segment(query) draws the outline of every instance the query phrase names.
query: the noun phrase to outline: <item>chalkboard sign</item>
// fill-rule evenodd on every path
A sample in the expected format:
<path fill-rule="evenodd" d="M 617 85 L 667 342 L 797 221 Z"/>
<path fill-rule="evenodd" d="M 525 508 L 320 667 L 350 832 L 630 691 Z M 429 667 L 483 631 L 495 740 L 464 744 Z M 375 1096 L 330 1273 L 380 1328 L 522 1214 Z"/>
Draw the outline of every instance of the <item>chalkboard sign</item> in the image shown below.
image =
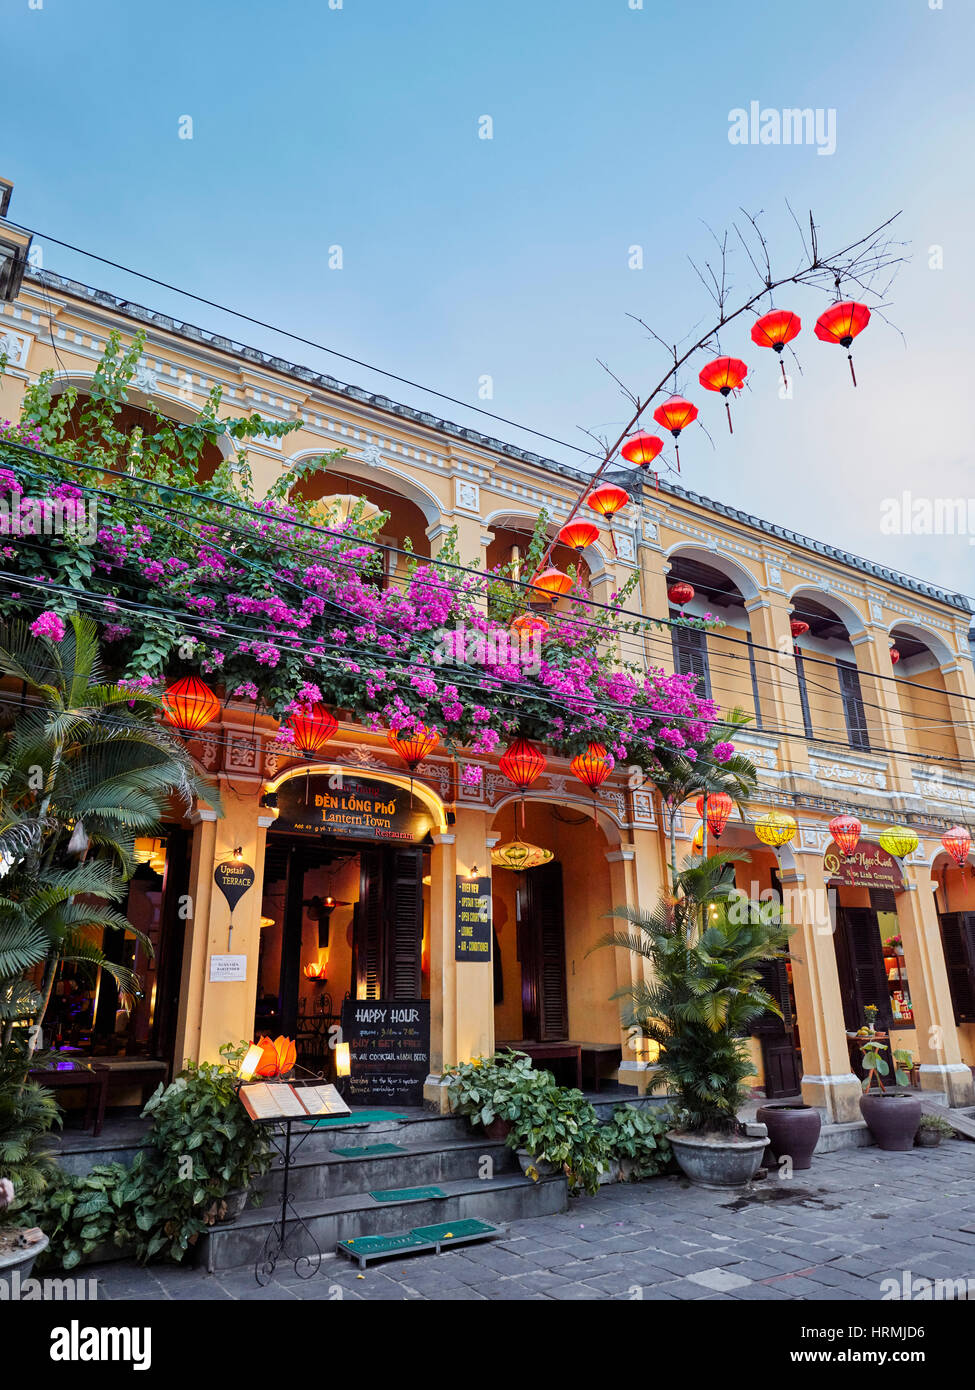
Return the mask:
<path fill-rule="evenodd" d="M 455 960 L 491 962 L 492 923 L 491 918 L 491 877 L 470 878 L 458 877 L 456 883 L 455 928 Z"/>
<path fill-rule="evenodd" d="M 430 1070 L 430 1000 L 369 1000 L 344 1001 L 342 1008 L 342 1040 L 349 1045 L 350 1074 L 347 1080 L 347 1097 L 350 1102 L 382 1102 L 392 1105 L 421 1105 L 423 1100 L 423 1086 Z"/>

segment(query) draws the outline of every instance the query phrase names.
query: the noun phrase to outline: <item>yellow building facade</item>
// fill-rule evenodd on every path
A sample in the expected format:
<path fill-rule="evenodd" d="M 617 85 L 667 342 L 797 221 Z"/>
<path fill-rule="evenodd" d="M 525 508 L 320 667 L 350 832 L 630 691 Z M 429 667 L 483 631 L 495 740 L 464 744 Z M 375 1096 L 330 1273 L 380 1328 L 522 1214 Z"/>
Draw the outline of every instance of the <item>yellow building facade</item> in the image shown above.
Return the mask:
<path fill-rule="evenodd" d="M 170 1063 L 217 1056 L 220 1046 L 267 1032 L 294 1030 L 310 1060 L 332 1068 L 344 998 L 417 997 L 430 1003 L 430 1054 L 425 1101 L 443 1105 L 442 1069 L 508 1042 L 533 1042 L 567 1076 L 580 1065 L 587 1086 L 607 1077 L 642 1090 L 654 1084 L 654 1059 L 622 1030 L 613 992 L 633 981 L 638 959 L 622 951 L 594 950 L 616 905 L 651 906 L 666 879 L 667 844 L 657 794 L 620 766 L 592 797 L 557 756 L 522 800 L 492 764 L 475 790 L 462 787 L 450 756 L 434 751 L 409 779 L 384 738 L 344 719 L 321 762 L 294 760 L 274 741 L 276 723 L 233 699 L 191 747 L 223 791 L 223 817 L 202 805 L 168 829 L 139 891 L 159 941 L 136 1045 Z M 948 826 L 975 822 L 975 691 L 966 600 L 665 483 L 643 489 L 582 556 L 597 604 L 637 576 L 629 606 L 660 623 L 639 645 L 648 665 L 693 672 L 725 711 L 740 705 L 753 717 L 736 744 L 758 767 L 759 789 L 743 820 L 732 817 L 721 845 L 747 851 L 737 882 L 755 895 L 781 890 L 793 931 L 788 964 L 770 982 L 787 1015 L 752 1037 L 756 1086 L 771 1096 L 799 1093 L 834 1122 L 860 1118 L 849 1035 L 876 1002 L 895 1042 L 914 1054 L 917 1084 L 956 1105 L 971 1104 L 975 1040 L 975 868 L 955 865 L 940 844 Z M 250 442 L 247 458 L 260 492 L 307 459 L 343 449 L 341 460 L 303 484 L 307 497 L 362 496 L 384 512 L 392 580 L 406 544 L 426 557 L 453 531 L 464 563 L 482 568 L 523 552 L 542 509 L 554 535 L 570 514 L 584 479 L 566 466 L 55 276 L 28 272 L 14 301 L 0 304 L 0 415 L 16 420 L 26 386 L 46 369 L 84 393 L 110 333 L 147 335 L 130 405 L 189 422 L 218 385 L 224 413 L 303 422 L 292 435 Z M 312 851 L 296 830 L 301 808 L 345 785 L 420 827 L 401 850 L 333 832 Z M 457 883 L 491 877 L 491 955 L 464 960 L 457 943 Z M 518 836 L 553 852 L 553 867 L 519 873 L 491 866 L 491 848 Z M 831 856 L 830 818 L 847 811 L 863 821 L 862 853 L 848 865 Z M 254 870 L 254 883 L 232 912 L 214 883 L 214 867 L 236 856 Z M 776 854 L 757 841 L 754 822 L 773 807 L 798 819 L 798 837 Z M 902 866 L 876 847 L 879 834 L 895 822 L 912 826 L 921 843 Z M 688 616 L 714 615 L 721 627 L 674 626 L 668 589 L 678 579 L 693 585 Z M 697 817 L 691 804 L 678 825 L 678 853 L 689 855 Z"/>

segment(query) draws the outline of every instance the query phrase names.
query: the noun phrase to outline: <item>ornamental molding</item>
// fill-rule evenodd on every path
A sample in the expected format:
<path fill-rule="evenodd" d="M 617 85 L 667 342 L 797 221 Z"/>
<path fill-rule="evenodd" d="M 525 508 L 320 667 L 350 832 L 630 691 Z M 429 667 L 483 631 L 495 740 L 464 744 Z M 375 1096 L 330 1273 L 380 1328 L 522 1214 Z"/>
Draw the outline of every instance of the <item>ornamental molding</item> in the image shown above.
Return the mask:
<path fill-rule="evenodd" d="M 455 477 L 454 482 L 454 505 L 459 509 L 471 512 L 480 516 L 480 487 L 475 483 Z"/>
<path fill-rule="evenodd" d="M 810 776 L 826 785 L 850 785 L 882 790 L 887 788 L 887 779 L 885 774 L 877 769 L 864 766 L 857 766 L 837 760 L 824 762 L 810 755 L 809 760 L 809 768 Z"/>
<path fill-rule="evenodd" d="M 31 346 L 34 341 L 34 336 L 23 332 L 17 331 L 5 326 L 0 326 L 0 356 L 7 356 L 7 368 L 26 369 Z"/>
<path fill-rule="evenodd" d="M 914 792 L 926 802 L 934 801 L 956 806 L 975 807 L 975 786 L 958 782 L 949 782 L 939 776 L 926 776 L 915 771 L 912 778 Z"/>

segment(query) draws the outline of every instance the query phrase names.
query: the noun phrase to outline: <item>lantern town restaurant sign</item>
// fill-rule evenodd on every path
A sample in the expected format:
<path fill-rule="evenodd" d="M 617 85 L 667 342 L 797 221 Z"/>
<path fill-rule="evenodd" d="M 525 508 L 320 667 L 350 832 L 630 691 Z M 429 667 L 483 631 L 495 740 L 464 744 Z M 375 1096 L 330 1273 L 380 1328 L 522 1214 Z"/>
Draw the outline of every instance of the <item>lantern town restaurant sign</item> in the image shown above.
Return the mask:
<path fill-rule="evenodd" d="M 280 784 L 277 791 L 278 813 L 275 829 L 304 834 L 328 834 L 361 839 L 416 844 L 424 840 L 433 827 L 432 815 L 420 799 L 405 788 L 377 780 L 342 774 L 319 774 L 294 777 Z"/>
<path fill-rule="evenodd" d="M 824 867 L 829 884 L 892 891 L 902 891 L 906 886 L 898 861 L 877 843 L 860 840 L 852 856 L 845 858 L 835 842 L 831 842 L 824 855 Z"/>

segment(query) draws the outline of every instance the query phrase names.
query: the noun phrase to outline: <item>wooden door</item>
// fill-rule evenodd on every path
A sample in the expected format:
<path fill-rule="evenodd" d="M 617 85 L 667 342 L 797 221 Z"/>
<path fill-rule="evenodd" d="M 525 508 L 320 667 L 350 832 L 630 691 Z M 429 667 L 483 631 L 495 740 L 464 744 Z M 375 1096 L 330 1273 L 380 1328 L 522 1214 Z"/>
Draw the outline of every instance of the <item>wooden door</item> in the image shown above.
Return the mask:
<path fill-rule="evenodd" d="M 383 923 L 382 852 L 379 847 L 367 846 L 360 853 L 360 885 L 359 900 L 354 909 L 353 926 L 353 973 L 354 991 L 356 999 L 376 999 L 380 997 L 383 985 L 382 959 L 383 951 Z"/>
<path fill-rule="evenodd" d="M 561 864 L 554 862 L 526 871 L 526 893 L 525 918 L 520 935 L 521 943 L 523 1034 L 527 1041 L 554 1041 L 568 1038 L 568 1019 Z"/>
<path fill-rule="evenodd" d="M 940 915 L 941 933 L 945 962 L 956 1023 L 975 1021 L 975 913 L 951 912 Z"/>
<path fill-rule="evenodd" d="M 888 1031 L 892 1024 L 889 990 L 884 963 L 882 945 L 876 911 L 871 908 L 839 908 L 838 913 L 838 930 L 835 936 L 838 970 L 847 1030 L 856 1031 L 864 1022 L 864 1007 L 875 1004 L 878 1010 L 875 1026 L 879 1031 Z"/>
<path fill-rule="evenodd" d="M 759 1038 L 762 1052 L 766 1098 L 771 1099 L 799 1094 L 801 1089 L 801 1063 L 796 1044 L 792 999 L 785 959 L 777 959 L 755 963 L 761 985 L 773 997 L 783 1016 L 768 1011 L 752 1024 L 752 1033 Z"/>
<path fill-rule="evenodd" d="M 353 971 L 356 998 L 419 999 L 421 995 L 421 958 L 423 915 L 422 888 L 422 848 L 390 849 L 380 846 L 366 846 L 360 853 L 360 894 L 353 921 L 354 965 Z"/>

